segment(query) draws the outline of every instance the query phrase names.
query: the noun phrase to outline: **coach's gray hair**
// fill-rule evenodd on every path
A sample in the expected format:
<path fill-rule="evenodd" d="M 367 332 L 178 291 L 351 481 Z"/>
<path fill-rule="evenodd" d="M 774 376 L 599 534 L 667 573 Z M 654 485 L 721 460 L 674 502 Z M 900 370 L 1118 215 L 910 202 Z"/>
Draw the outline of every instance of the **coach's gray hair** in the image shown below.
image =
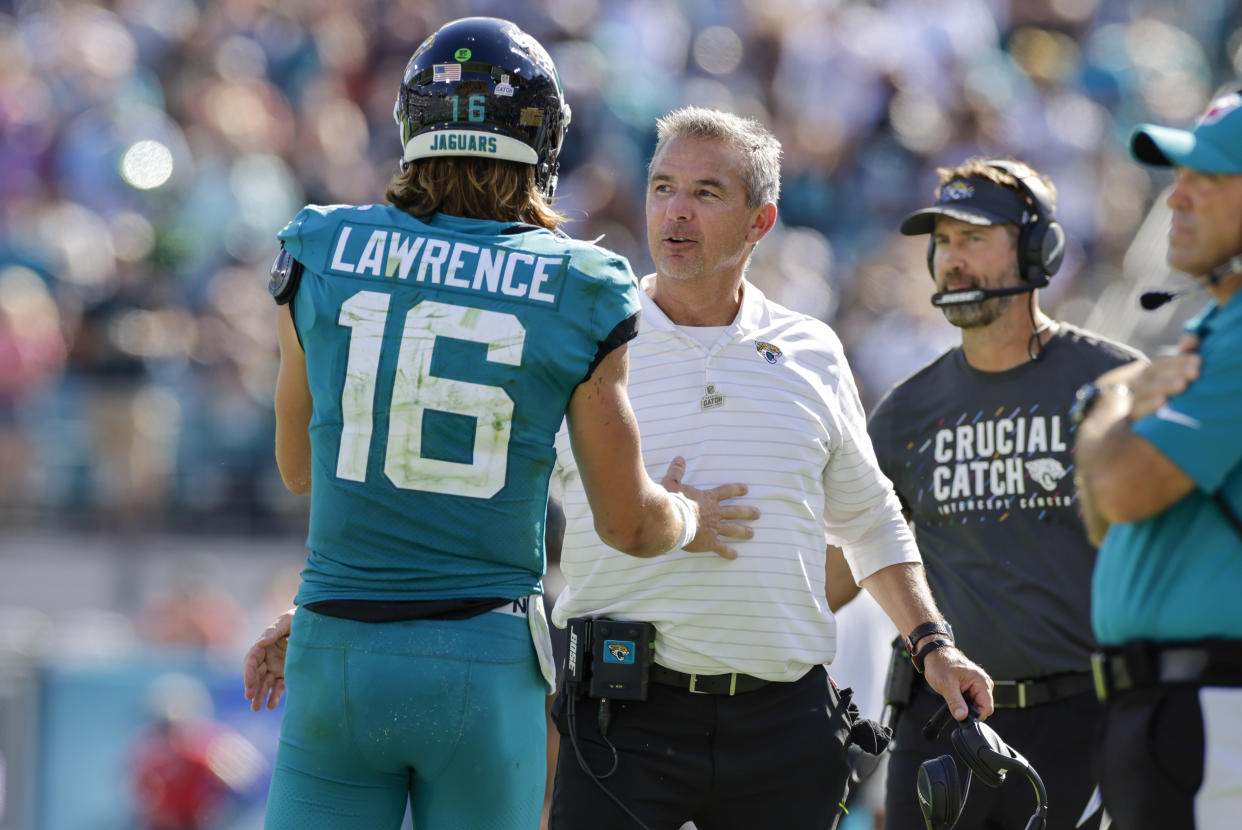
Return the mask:
<path fill-rule="evenodd" d="M 652 156 L 652 162 L 669 142 L 678 138 L 689 138 L 721 141 L 741 152 L 743 159 L 743 181 L 747 194 L 747 208 L 754 209 L 768 203 L 776 203 L 779 197 L 780 181 L 781 145 L 774 135 L 755 119 L 742 117 L 728 112 L 691 106 L 677 109 L 657 120 L 657 143 Z"/>

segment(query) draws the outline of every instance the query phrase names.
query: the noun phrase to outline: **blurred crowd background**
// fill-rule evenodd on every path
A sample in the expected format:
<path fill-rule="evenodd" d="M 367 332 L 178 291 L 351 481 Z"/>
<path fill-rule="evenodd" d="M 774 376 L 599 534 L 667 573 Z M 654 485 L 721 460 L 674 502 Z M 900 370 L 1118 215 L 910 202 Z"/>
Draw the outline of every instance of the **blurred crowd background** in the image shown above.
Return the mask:
<path fill-rule="evenodd" d="M 277 231 L 303 203 L 376 202 L 397 165 L 398 141 L 391 110 L 404 65 L 415 46 L 443 21 L 467 14 L 509 16 L 546 44 L 560 68 L 574 114 L 563 157 L 559 206 L 574 219 L 568 230 L 629 256 L 640 275 L 649 265 L 641 213 L 655 117 L 688 102 L 753 114 L 774 129 L 785 148 L 781 233 L 760 247 L 752 278 L 771 294 L 838 327 L 868 402 L 956 337 L 926 300 L 932 291 L 922 260 L 923 244 L 894 234 L 900 215 L 929 200 L 937 167 L 979 153 L 1024 158 L 1053 177 L 1072 247 L 1044 302 L 1063 317 L 1082 323 L 1112 283 L 1161 183 L 1127 158 L 1125 138 L 1139 120 L 1187 124 L 1216 90 L 1242 74 L 1242 13 L 1234 0 L 734 0 L 388 0 L 123 0 L 96 2 L 0 3 L 0 267 L 0 519 L 18 523 L 265 532 L 297 526 L 304 506 L 284 493 L 272 462 L 272 387 L 277 358 L 273 307 L 263 291 Z M 1153 249 L 1146 265 L 1159 283 L 1160 255 Z"/>
<path fill-rule="evenodd" d="M 1242 10 L 1234 0 L 299 0 L 0 0 L 0 623 L 93 592 L 102 612 L 79 627 L 95 635 L 128 622 L 141 641 L 224 655 L 230 682 L 243 643 L 292 592 L 307 506 L 283 489 L 272 457 L 272 393 L 277 363 L 275 309 L 265 289 L 277 231 L 304 204 L 379 201 L 400 153 L 391 111 L 405 63 L 420 40 L 447 20 L 473 13 L 511 18 L 549 47 L 574 113 L 562 159 L 558 206 L 575 220 L 566 230 L 629 256 L 637 274 L 649 271 L 642 208 L 655 117 L 686 103 L 757 116 L 781 138 L 785 153 L 779 229 L 758 248 L 750 276 L 770 297 L 831 322 L 843 339 L 868 408 L 893 383 L 958 340 L 931 305 L 924 241 L 896 234 L 901 215 L 929 202 L 938 168 L 977 154 L 1022 158 L 1053 178 L 1070 244 L 1065 264 L 1042 295 L 1045 309 L 1150 351 L 1170 341 L 1196 299 L 1140 313 L 1137 293 L 1178 283 L 1162 264 L 1166 216 L 1160 195 L 1172 178 L 1131 162 L 1126 139 L 1138 121 L 1187 125 L 1211 97 L 1242 77 Z M 128 826 L 46 818 L 58 800 L 42 790 L 41 807 L 6 808 L 0 786 L 0 828 Z M 137 662 L 117 689 L 136 713 L 150 665 Z M 0 728 L 29 721 L 22 709 L 0 690 Z M 43 678 L 43 733 L 60 703 Z M 4 627 L 39 642 L 42 623 Z"/>

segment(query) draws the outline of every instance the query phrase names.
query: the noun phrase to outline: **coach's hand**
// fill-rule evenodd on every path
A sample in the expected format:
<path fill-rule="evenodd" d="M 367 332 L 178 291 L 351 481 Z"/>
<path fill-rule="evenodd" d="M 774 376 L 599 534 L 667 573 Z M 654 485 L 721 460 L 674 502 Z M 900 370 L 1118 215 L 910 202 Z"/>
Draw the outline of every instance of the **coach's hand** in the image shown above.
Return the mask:
<path fill-rule="evenodd" d="M 967 658 L 965 654 L 955 647 L 944 647 L 930 652 L 924 659 L 925 678 L 930 686 L 945 699 L 954 718 L 960 722 L 968 715 L 967 696 L 978 713 L 981 721 L 985 719 L 994 712 L 992 690 L 994 685 L 992 680 L 982 668 Z"/>
<path fill-rule="evenodd" d="M 683 549 L 690 552 L 713 552 L 726 559 L 732 560 L 737 558 L 737 551 L 725 542 L 725 538 L 752 539 L 755 531 L 749 526 L 739 522 L 756 520 L 760 514 L 757 507 L 733 504 L 722 504 L 726 500 L 745 495 L 748 491 L 747 485 L 740 483 L 730 483 L 704 490 L 687 485 L 682 481 L 686 466 L 685 458 L 678 456 L 672 461 L 661 482 L 662 486 L 671 492 L 680 492 L 696 504 L 697 512 L 697 534 Z"/>
<path fill-rule="evenodd" d="M 243 668 L 244 698 L 251 701 L 251 711 L 260 711 L 265 705 L 268 710 L 275 709 L 285 691 L 285 662 L 292 619 L 295 609 L 290 609 L 275 620 L 252 645 L 245 656 Z"/>

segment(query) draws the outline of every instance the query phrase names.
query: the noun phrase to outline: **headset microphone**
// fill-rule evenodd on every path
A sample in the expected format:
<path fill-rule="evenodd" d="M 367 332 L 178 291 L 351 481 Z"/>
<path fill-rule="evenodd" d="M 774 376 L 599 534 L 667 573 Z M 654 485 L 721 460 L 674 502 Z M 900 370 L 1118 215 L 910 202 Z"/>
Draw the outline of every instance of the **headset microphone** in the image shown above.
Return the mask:
<path fill-rule="evenodd" d="M 948 725 L 954 720 L 952 713 L 946 702 L 937 711 L 924 725 L 922 729 L 922 734 L 925 740 L 930 742 L 934 742 Z"/>
<path fill-rule="evenodd" d="M 1172 292 L 1164 291 L 1149 291 L 1140 295 L 1139 301 L 1143 310 L 1156 310 L 1184 293 L 1181 291 Z"/>
<path fill-rule="evenodd" d="M 1045 277 L 1043 281 L 996 289 L 967 289 L 934 293 L 930 302 L 935 306 L 940 307 L 981 302 L 991 298 L 1029 292 L 1046 286 L 1049 282 Z"/>
<path fill-rule="evenodd" d="M 1222 264 L 1211 270 L 1205 275 L 1209 285 L 1215 285 L 1226 278 L 1242 272 L 1242 254 L 1237 254 Z M 1143 293 L 1139 298 L 1140 306 L 1145 310 L 1155 310 L 1186 293 L 1188 289 L 1179 291 L 1151 291 Z"/>

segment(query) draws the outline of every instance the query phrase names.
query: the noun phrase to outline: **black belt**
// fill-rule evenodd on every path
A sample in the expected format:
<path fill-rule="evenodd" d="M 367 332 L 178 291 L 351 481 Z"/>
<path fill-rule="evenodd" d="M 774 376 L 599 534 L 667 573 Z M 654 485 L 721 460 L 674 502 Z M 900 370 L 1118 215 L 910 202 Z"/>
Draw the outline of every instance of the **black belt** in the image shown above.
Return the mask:
<path fill-rule="evenodd" d="M 1092 655 L 1093 672 L 1097 696 L 1102 701 L 1131 690 L 1146 688 L 1161 684 L 1189 684 L 1203 686 L 1242 687 L 1242 640 L 1211 640 L 1198 643 L 1169 643 L 1133 642 Z"/>
<path fill-rule="evenodd" d="M 995 708 L 1014 708 L 1023 709 L 1090 692 L 1094 687 L 1092 674 L 1085 672 L 1059 675 L 1024 681 L 994 681 L 993 701 Z"/>
<path fill-rule="evenodd" d="M 693 693 L 730 696 L 755 691 L 773 682 L 745 674 L 737 673 L 708 675 L 683 673 L 656 663 L 651 666 L 650 679 L 655 682 L 683 689 Z"/>
<path fill-rule="evenodd" d="M 461 620 L 477 616 L 512 602 L 502 598 L 490 597 L 429 600 L 393 601 L 345 599 L 341 600 L 325 600 L 309 603 L 305 607 L 316 613 L 332 617 L 370 623 L 400 622 L 426 619 L 443 620 Z"/>

